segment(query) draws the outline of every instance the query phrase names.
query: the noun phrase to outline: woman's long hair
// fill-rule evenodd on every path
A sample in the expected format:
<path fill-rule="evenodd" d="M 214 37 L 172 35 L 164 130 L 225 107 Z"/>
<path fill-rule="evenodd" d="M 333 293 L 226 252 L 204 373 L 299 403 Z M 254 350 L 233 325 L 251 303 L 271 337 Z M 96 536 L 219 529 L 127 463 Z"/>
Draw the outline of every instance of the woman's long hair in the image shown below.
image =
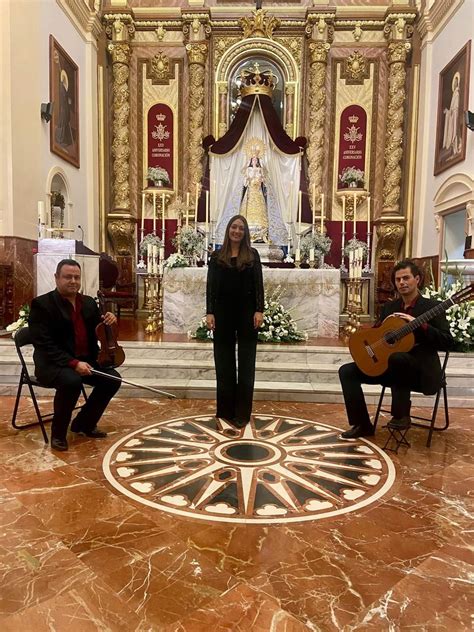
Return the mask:
<path fill-rule="evenodd" d="M 229 267 L 231 266 L 231 258 L 232 254 L 231 249 L 231 242 L 229 236 L 230 226 L 237 220 L 241 220 L 244 225 L 244 236 L 240 244 L 239 252 L 237 258 L 236 266 L 240 271 L 246 266 L 251 265 L 254 260 L 254 255 L 251 247 L 249 226 L 245 217 L 239 214 L 232 217 L 229 221 L 226 228 L 223 244 L 217 255 L 217 259 L 219 264 Z"/>

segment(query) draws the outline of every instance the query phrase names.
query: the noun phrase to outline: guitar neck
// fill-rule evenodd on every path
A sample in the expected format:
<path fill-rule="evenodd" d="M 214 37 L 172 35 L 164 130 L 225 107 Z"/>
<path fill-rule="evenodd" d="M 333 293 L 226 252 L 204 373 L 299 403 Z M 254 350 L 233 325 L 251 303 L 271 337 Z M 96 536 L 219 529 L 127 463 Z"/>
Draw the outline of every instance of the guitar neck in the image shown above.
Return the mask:
<path fill-rule="evenodd" d="M 394 332 L 391 337 L 399 340 L 423 324 L 426 323 L 438 315 L 444 312 L 456 303 L 450 298 L 448 298 L 425 312 Z"/>

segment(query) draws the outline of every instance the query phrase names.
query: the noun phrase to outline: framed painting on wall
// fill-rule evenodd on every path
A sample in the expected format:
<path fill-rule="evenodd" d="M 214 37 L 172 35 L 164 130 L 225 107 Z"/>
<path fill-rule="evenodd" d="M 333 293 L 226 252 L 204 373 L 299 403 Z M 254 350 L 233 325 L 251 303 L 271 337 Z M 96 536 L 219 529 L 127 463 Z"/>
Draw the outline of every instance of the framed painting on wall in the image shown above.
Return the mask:
<path fill-rule="evenodd" d="M 439 85 L 435 151 L 434 170 L 434 175 L 439 174 L 453 165 L 464 160 L 466 153 L 467 131 L 464 119 L 465 113 L 468 107 L 470 60 L 471 39 L 443 69 L 439 76 Z"/>
<path fill-rule="evenodd" d="M 79 100 L 78 96 L 79 82 L 79 74 L 78 67 L 71 58 L 59 44 L 51 34 L 50 37 L 50 100 L 53 104 L 52 118 L 50 125 L 50 150 L 79 169 L 80 163 L 79 132 Z"/>

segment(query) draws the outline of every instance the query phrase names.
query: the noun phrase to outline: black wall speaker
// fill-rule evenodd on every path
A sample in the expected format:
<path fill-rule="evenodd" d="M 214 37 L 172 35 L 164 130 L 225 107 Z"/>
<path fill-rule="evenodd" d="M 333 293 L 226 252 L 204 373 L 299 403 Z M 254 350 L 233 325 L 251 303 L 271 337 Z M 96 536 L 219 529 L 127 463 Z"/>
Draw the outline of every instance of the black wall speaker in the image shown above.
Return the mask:
<path fill-rule="evenodd" d="M 41 106 L 41 119 L 45 120 L 47 122 L 51 121 L 54 104 L 51 102 L 47 102 L 49 103 L 42 103 Z"/>

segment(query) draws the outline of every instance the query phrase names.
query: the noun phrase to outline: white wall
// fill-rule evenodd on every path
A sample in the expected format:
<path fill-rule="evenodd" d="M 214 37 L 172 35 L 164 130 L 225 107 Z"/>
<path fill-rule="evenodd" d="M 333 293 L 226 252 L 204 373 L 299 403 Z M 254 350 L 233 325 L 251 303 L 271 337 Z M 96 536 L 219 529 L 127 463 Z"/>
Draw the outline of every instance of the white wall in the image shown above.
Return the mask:
<path fill-rule="evenodd" d="M 91 247 L 98 247 L 97 110 L 97 59 L 95 42 L 81 34 L 55 0 L 0 0 L 1 67 L 0 72 L 0 140 L 2 148 L 0 162 L 0 234 L 36 239 L 37 235 L 37 200 L 43 200 L 48 207 L 47 188 L 48 174 L 57 167 L 65 174 L 73 207 L 73 228 L 80 224 L 85 228 L 85 242 Z M 80 161 L 79 169 L 50 152 L 49 125 L 40 119 L 40 103 L 49 101 L 49 37 L 51 33 L 79 67 Z M 75 238 L 80 238 L 80 231 L 76 230 Z"/>
<path fill-rule="evenodd" d="M 415 213 L 413 231 L 413 248 L 412 255 L 417 257 L 438 254 L 439 238 L 435 225 L 434 212 L 434 200 L 437 192 L 446 181 L 455 174 L 464 174 L 474 178 L 474 133 L 467 129 L 467 148 L 465 161 L 457 164 L 436 176 L 433 176 L 436 135 L 439 73 L 465 44 L 470 39 L 474 40 L 474 0 L 465 0 L 434 39 L 423 43 L 421 62 L 420 85 L 420 104 L 415 191 Z M 474 47 L 474 42 L 471 42 L 471 70 L 469 102 L 469 110 L 474 110 L 474 79 L 473 75 L 474 65 L 472 58 Z"/>

